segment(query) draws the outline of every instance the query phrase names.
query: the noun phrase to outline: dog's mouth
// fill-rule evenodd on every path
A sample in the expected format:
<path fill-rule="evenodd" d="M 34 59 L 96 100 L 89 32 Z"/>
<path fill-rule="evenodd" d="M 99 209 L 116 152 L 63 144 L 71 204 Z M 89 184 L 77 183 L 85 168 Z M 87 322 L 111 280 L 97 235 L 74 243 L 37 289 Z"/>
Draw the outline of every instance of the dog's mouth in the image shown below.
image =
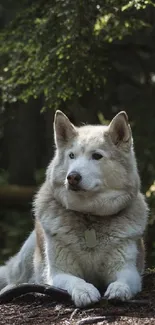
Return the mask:
<path fill-rule="evenodd" d="M 93 194 L 91 193 L 97 192 L 95 193 L 100 192 L 100 186 L 99 188 L 98 184 L 91 189 L 86 189 L 78 185 L 68 184 L 67 185 L 65 184 L 67 190 L 80 193 L 82 194 L 83 192 Z"/>
<path fill-rule="evenodd" d="M 73 185 L 69 184 L 68 186 L 68 190 L 75 191 L 75 192 L 86 191 L 84 189 L 77 185 Z"/>

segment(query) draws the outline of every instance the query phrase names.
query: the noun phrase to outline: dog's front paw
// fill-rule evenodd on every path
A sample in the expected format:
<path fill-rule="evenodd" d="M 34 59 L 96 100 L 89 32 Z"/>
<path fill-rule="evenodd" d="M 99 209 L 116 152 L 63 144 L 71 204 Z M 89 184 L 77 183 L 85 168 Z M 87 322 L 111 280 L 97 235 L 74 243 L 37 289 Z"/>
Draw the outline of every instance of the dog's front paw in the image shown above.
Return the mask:
<path fill-rule="evenodd" d="M 86 283 L 85 284 L 79 285 L 74 288 L 72 292 L 72 298 L 74 302 L 77 307 L 83 307 L 88 305 L 94 303 L 98 302 L 100 300 L 101 296 L 99 292 L 92 284 Z"/>
<path fill-rule="evenodd" d="M 132 297 L 132 294 L 129 286 L 128 285 L 123 283 L 119 281 L 114 281 L 116 282 L 111 283 L 108 287 L 106 291 L 104 296 L 108 299 L 118 299 L 123 301 L 128 300 Z"/>

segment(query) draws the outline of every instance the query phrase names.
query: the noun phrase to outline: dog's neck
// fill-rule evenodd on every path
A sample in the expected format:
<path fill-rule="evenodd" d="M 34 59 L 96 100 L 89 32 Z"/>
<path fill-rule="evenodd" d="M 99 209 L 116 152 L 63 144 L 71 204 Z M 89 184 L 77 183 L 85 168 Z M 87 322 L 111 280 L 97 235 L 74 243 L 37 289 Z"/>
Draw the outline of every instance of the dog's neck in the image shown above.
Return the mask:
<path fill-rule="evenodd" d="M 95 194 L 90 196 L 86 195 L 82 196 L 70 191 L 66 191 L 64 187 L 57 189 L 53 187 L 53 193 L 54 199 L 66 209 L 87 215 L 105 216 L 112 216 L 117 214 L 123 209 L 127 208 L 131 202 L 137 195 L 137 189 L 112 190 L 108 190 L 103 192 L 97 193 L 93 193 Z"/>
<path fill-rule="evenodd" d="M 90 212 L 89 213 L 85 213 L 76 211 L 74 211 L 76 214 L 77 215 L 78 213 L 79 217 L 81 217 L 85 219 L 85 220 L 91 223 L 91 221 L 97 218 L 97 217 L 100 218 L 106 217 L 111 218 L 115 218 L 119 216 L 120 216 L 125 209 L 125 208 L 123 209 L 119 209 L 121 210 L 116 213 L 110 214 L 112 215 L 105 216 L 104 214 L 102 215 L 97 215 Z M 70 210 L 72 211 L 74 210 Z"/>

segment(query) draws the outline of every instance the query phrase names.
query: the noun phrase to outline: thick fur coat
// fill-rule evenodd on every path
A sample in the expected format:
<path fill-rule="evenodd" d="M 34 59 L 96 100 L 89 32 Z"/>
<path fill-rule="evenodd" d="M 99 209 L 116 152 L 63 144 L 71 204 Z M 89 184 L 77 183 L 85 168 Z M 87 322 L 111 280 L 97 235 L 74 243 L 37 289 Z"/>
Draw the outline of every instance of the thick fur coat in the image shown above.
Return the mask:
<path fill-rule="evenodd" d="M 67 290 L 77 306 L 84 306 L 99 300 L 101 296 L 99 291 L 106 287 L 105 296 L 109 299 L 117 298 L 123 300 L 129 299 L 142 289 L 142 275 L 144 268 L 144 251 L 142 238 L 147 224 L 148 210 L 143 196 L 140 192 L 140 183 L 134 151 L 131 131 L 126 113 L 122 112 L 116 115 L 108 126 L 94 126 L 86 125 L 79 128 L 75 127 L 61 111 L 57 111 L 55 115 L 54 130 L 56 148 L 55 155 L 47 170 L 45 182 L 38 192 L 34 200 L 35 228 L 17 255 L 10 259 L 0 270 L 0 287 L 3 291 L 10 286 L 25 282 L 46 283 Z"/>

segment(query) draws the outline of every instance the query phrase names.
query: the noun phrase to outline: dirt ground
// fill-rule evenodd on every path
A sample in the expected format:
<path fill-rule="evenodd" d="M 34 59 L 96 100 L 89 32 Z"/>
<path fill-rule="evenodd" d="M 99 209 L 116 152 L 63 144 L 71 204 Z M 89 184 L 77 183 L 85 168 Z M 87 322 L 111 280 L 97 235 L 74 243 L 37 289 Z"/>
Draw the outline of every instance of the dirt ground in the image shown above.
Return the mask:
<path fill-rule="evenodd" d="M 110 303 L 106 301 L 103 301 L 86 309 L 78 309 L 72 304 L 64 302 L 65 303 L 59 303 L 51 300 L 51 297 L 46 295 L 32 294 L 26 294 L 13 300 L 13 302 L 0 305 L 0 325 L 6 324 L 9 325 L 40 325 L 38 324 L 47 325 L 57 324 L 66 325 L 77 325 L 94 324 L 105 325 L 109 324 L 114 325 L 155 325 L 155 273 L 150 272 L 144 278 L 144 287 L 142 292 L 134 298 L 136 299 L 129 303 L 121 303 L 116 302 Z"/>

